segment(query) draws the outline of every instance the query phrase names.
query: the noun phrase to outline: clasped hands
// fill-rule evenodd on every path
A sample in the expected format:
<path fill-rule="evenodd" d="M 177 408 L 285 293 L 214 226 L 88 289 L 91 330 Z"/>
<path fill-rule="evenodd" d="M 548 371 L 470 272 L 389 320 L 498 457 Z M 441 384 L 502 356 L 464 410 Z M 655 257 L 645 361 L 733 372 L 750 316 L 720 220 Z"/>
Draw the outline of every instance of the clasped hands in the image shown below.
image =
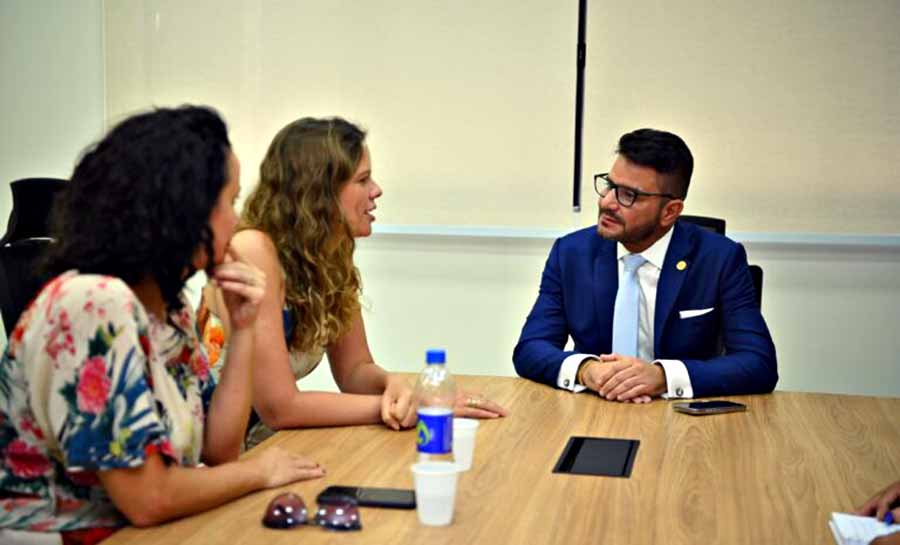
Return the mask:
<path fill-rule="evenodd" d="M 661 365 L 652 364 L 635 357 L 613 354 L 602 354 L 599 360 L 595 358 L 587 359 L 579 368 L 578 379 L 581 384 L 608 400 L 625 402 L 646 403 L 667 390 L 665 372 Z"/>
<path fill-rule="evenodd" d="M 385 425 L 395 430 L 410 428 L 417 423 L 417 403 L 414 397 L 414 392 L 408 380 L 401 376 L 395 375 L 390 375 L 381 400 L 381 416 Z M 454 408 L 454 416 L 472 418 L 495 418 L 508 415 L 506 409 L 482 395 L 460 390 L 457 395 Z"/>

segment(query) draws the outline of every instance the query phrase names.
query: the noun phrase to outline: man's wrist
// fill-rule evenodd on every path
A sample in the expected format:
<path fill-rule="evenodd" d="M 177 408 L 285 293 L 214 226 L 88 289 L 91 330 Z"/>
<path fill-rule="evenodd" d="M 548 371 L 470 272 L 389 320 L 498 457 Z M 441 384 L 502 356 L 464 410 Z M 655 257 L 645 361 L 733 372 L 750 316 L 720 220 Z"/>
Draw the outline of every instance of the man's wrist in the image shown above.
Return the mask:
<path fill-rule="evenodd" d="M 666 374 L 665 367 L 658 361 L 653 363 L 659 370 L 661 378 L 661 382 L 662 383 L 658 384 L 656 392 L 654 392 L 653 397 L 659 396 L 668 392 L 668 380 Z"/>
<path fill-rule="evenodd" d="M 578 370 L 576 374 L 576 382 L 581 385 L 586 386 L 586 383 L 583 378 L 583 373 L 591 363 L 598 362 L 599 360 L 592 358 L 586 358 L 579 366 Z"/>

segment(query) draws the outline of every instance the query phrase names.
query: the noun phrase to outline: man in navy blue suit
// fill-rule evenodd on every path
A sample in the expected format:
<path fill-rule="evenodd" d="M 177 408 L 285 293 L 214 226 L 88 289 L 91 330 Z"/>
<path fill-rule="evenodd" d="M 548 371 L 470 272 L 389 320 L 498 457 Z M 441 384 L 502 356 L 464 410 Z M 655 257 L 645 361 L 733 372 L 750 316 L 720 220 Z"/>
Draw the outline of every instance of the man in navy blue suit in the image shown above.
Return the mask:
<path fill-rule="evenodd" d="M 594 181 L 599 198 L 599 224 L 562 237 L 554 243 L 544 269 L 538 298 L 525 323 L 512 357 L 517 373 L 523 377 L 576 392 L 589 388 L 609 400 L 644 403 L 657 396 L 680 398 L 772 392 L 778 379 L 775 348 L 758 306 L 744 248 L 728 238 L 679 220 L 693 170 L 693 157 L 682 139 L 671 133 L 643 128 L 620 137 L 616 159 L 609 173 L 596 175 Z M 574 342 L 574 351 L 563 350 L 570 335 Z"/>

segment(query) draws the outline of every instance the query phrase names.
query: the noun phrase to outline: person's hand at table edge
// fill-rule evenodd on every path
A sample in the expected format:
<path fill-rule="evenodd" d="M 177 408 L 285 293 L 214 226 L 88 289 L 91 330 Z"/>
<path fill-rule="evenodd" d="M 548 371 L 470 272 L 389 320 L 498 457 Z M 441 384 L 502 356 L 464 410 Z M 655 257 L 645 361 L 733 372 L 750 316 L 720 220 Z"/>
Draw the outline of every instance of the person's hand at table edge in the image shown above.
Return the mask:
<path fill-rule="evenodd" d="M 381 416 L 385 425 L 395 430 L 407 429 L 413 427 L 417 423 L 416 405 L 412 388 L 409 383 L 404 377 L 397 375 L 388 375 L 387 384 L 381 399 Z"/>
<path fill-rule="evenodd" d="M 877 493 L 855 511 L 856 515 L 867 516 L 874 516 L 879 520 L 884 520 L 889 511 L 892 515 L 894 522 L 900 522 L 900 479 Z"/>
<path fill-rule="evenodd" d="M 504 407 L 480 394 L 461 390 L 457 394 L 454 410 L 454 416 L 459 417 L 485 419 L 489 419 L 507 416 L 508 412 Z"/>

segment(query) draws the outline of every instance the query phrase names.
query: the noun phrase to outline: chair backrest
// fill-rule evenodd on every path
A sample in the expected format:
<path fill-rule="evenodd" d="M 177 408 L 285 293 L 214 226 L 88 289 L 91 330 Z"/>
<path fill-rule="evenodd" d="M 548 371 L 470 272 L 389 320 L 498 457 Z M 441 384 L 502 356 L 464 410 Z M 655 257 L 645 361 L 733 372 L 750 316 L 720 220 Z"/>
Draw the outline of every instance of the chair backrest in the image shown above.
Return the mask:
<path fill-rule="evenodd" d="M 52 242 L 48 221 L 55 197 L 64 186 L 65 180 L 45 178 L 30 178 L 12 182 L 13 206 L 7 230 L 0 242 L 0 310 L 8 337 L 22 312 L 48 279 L 39 266 L 42 256 Z"/>
<path fill-rule="evenodd" d="M 8 336 L 11 334 L 21 314 L 49 278 L 39 271 L 39 264 L 44 253 L 51 243 L 51 238 L 31 239 L 9 243 L 0 246 L 0 313 L 2 313 L 3 323 Z"/>
<path fill-rule="evenodd" d="M 55 197 L 68 181 L 54 178 L 27 178 L 14 181 L 10 184 L 13 200 L 13 206 L 9 219 L 6 232 L 0 241 L 0 245 L 11 242 L 31 238 L 48 237 L 50 232 L 49 219 Z"/>
<path fill-rule="evenodd" d="M 723 219 L 703 216 L 685 215 L 679 216 L 679 220 L 694 224 L 706 229 L 710 230 L 718 234 L 725 235 L 726 229 L 726 221 Z"/>
<path fill-rule="evenodd" d="M 678 220 L 694 224 L 722 235 L 725 235 L 726 223 L 724 219 L 703 216 L 681 215 Z M 755 289 L 757 305 L 761 308 L 763 276 L 763 271 L 761 267 L 757 265 L 749 265 L 751 275 Z"/>
<path fill-rule="evenodd" d="M 750 271 L 756 294 L 756 302 L 759 308 L 761 308 L 763 280 L 763 269 L 759 265 L 751 264 L 749 267 Z"/>

